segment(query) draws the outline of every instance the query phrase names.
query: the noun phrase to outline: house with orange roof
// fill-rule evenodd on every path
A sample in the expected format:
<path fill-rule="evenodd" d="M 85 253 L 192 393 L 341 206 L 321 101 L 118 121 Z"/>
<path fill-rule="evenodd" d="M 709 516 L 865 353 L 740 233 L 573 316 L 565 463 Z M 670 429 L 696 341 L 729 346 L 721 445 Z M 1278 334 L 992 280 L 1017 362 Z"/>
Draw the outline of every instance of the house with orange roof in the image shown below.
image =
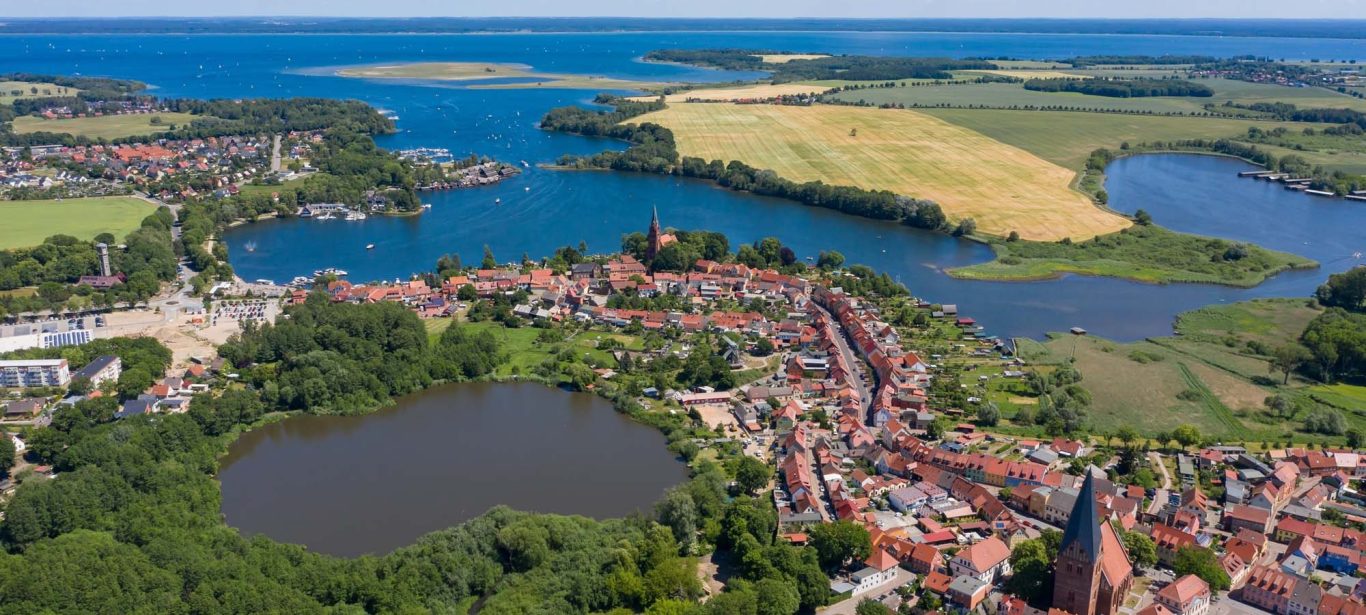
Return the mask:
<path fill-rule="evenodd" d="M 1012 572 L 1009 561 L 1010 547 L 997 537 L 992 536 L 984 540 L 980 541 L 961 551 L 950 562 L 950 568 L 955 576 L 971 576 L 991 585 L 1000 577 L 1007 576 Z"/>
<path fill-rule="evenodd" d="M 1209 585 L 1198 577 L 1192 574 L 1187 574 L 1170 583 L 1155 594 L 1155 601 L 1166 607 L 1176 615 L 1206 615 L 1210 606 L 1211 593 Z"/>

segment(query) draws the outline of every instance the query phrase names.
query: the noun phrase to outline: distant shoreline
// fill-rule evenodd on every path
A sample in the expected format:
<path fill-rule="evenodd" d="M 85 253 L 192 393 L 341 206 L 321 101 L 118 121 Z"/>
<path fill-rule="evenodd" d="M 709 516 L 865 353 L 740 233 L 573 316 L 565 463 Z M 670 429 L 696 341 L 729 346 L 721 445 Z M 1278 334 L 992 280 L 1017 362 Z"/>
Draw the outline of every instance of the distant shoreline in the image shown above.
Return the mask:
<path fill-rule="evenodd" d="M 58 18 L 54 17 L 25 17 L 0 20 L 0 35 L 143 34 L 191 35 L 268 34 L 338 34 L 419 35 L 494 34 L 604 34 L 681 32 L 785 32 L 798 33 L 841 32 L 929 34 L 1008 34 L 1164 36 L 1241 38 L 1281 38 L 1339 40 L 1366 40 L 1366 19 L 1315 18 L 1275 19 L 1177 18 L 1173 19 L 1029 18 L 987 19 L 947 18 L 773 18 L 513 17 L 243 17 L 182 17 Z"/>

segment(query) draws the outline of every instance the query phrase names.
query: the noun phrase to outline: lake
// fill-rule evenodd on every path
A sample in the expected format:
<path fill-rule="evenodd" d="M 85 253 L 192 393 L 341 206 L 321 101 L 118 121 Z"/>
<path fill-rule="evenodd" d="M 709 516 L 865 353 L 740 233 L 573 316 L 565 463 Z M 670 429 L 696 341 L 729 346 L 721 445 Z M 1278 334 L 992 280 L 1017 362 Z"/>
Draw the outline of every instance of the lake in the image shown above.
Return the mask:
<path fill-rule="evenodd" d="M 234 268 L 244 278 L 282 281 L 326 267 L 346 269 L 355 281 L 399 278 L 430 269 L 441 254 L 456 252 L 472 265 L 487 244 L 501 261 L 548 255 L 556 247 L 586 242 L 591 252 L 615 252 L 623 232 L 644 231 L 655 205 L 667 227 L 724 231 L 734 245 L 776 235 L 805 258 L 830 249 L 890 274 L 927 300 L 958 303 L 993 334 L 1035 337 L 1076 326 L 1122 341 L 1170 333 L 1174 315 L 1204 305 L 1268 296 L 1306 296 L 1331 273 L 1351 266 L 1350 253 L 1363 249 L 1366 206 L 1332 202 L 1235 177 L 1236 170 L 1252 168 L 1236 161 L 1181 156 L 1129 158 L 1110 166 L 1110 206 L 1126 212 L 1144 208 L 1168 228 L 1257 242 L 1321 260 L 1321 270 L 1285 273 L 1252 290 L 1199 285 L 1152 286 L 1110 279 L 1072 277 L 1031 283 L 968 282 L 951 279 L 942 270 L 988 260 L 991 251 L 982 246 L 916 230 L 718 189 L 708 184 L 667 177 L 529 169 L 521 176 L 494 187 L 423 195 L 433 210 L 417 218 L 372 217 L 364 222 L 272 221 L 235 228 L 225 235 Z M 376 139 L 385 148 L 431 146 L 537 165 L 569 153 L 582 154 L 623 147 L 622 143 L 547 133 L 535 124 L 553 106 L 589 103 L 595 92 L 547 89 L 473 90 L 442 83 L 375 81 L 328 76 L 334 66 L 409 61 L 487 61 L 524 63 L 546 72 L 590 73 L 628 79 L 724 81 L 753 77 L 749 74 L 640 62 L 642 53 L 661 47 L 738 47 L 904 55 L 1063 57 L 1081 54 L 1199 53 L 1222 56 L 1253 54 L 1289 58 L 1366 58 L 1366 39 L 1071 34 L 880 32 L 688 32 L 482 34 L 478 35 L 15 35 L 0 37 L 0 70 L 97 74 L 146 80 L 162 96 L 317 96 L 360 99 L 400 116 L 398 133 Z M 254 254 L 242 249 L 248 241 L 258 245 Z"/>
<path fill-rule="evenodd" d="M 315 551 L 340 556 L 381 554 L 413 542 L 418 536 L 473 518 L 499 504 L 522 510 L 610 518 L 648 509 L 670 487 L 686 480 L 686 467 L 668 451 L 662 433 L 616 412 L 608 401 L 586 393 L 570 393 L 536 384 L 463 383 L 440 386 L 400 399 L 395 406 L 362 416 L 296 416 L 247 432 L 237 439 L 221 462 L 222 512 L 228 524 L 246 535 L 263 534 L 278 541 L 303 544 Z"/>

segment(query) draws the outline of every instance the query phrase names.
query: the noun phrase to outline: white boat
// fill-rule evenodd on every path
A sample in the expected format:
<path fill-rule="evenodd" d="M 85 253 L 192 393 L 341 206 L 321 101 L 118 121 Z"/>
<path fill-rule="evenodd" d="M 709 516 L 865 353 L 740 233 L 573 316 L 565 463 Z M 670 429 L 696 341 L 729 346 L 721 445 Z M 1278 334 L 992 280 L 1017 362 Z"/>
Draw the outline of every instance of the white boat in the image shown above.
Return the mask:
<path fill-rule="evenodd" d="M 530 190 L 530 187 L 524 187 L 524 191 L 527 192 L 531 191 Z"/>
<path fill-rule="evenodd" d="M 528 168 L 530 167 L 529 163 L 527 161 L 523 160 L 522 159 L 521 163 L 523 167 Z"/>
<path fill-rule="evenodd" d="M 375 244 L 371 243 L 365 246 L 366 251 L 367 250 L 372 250 L 375 248 Z"/>
<path fill-rule="evenodd" d="M 365 220 L 368 216 L 362 212 L 350 212 L 346 214 L 344 219 L 347 221 Z"/>
<path fill-rule="evenodd" d="M 330 220 L 336 217 L 330 213 L 325 213 L 314 218 L 320 220 Z"/>
<path fill-rule="evenodd" d="M 500 205 L 501 203 L 501 198 L 496 198 L 495 201 L 495 205 Z"/>
<path fill-rule="evenodd" d="M 254 242 L 247 242 L 243 245 L 245 250 L 250 253 L 255 251 L 258 245 Z"/>
<path fill-rule="evenodd" d="M 421 205 L 422 209 L 426 209 L 430 210 L 432 208 L 432 204 L 428 203 L 425 203 Z"/>

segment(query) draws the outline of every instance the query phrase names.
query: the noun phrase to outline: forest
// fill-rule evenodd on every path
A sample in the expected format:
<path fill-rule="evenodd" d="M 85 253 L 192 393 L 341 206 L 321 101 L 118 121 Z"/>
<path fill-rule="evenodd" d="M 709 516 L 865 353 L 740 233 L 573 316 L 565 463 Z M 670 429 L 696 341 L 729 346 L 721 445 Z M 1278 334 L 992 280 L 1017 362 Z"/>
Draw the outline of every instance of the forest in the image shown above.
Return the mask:
<path fill-rule="evenodd" d="M 1211 97 L 1215 92 L 1207 86 L 1188 81 L 1172 79 L 1107 79 L 1093 78 L 1083 79 L 1051 78 L 1049 79 L 1030 79 L 1024 82 L 1023 89 L 1044 92 L 1072 92 L 1090 95 L 1118 98 L 1156 97 L 1163 96 L 1199 97 Z"/>

